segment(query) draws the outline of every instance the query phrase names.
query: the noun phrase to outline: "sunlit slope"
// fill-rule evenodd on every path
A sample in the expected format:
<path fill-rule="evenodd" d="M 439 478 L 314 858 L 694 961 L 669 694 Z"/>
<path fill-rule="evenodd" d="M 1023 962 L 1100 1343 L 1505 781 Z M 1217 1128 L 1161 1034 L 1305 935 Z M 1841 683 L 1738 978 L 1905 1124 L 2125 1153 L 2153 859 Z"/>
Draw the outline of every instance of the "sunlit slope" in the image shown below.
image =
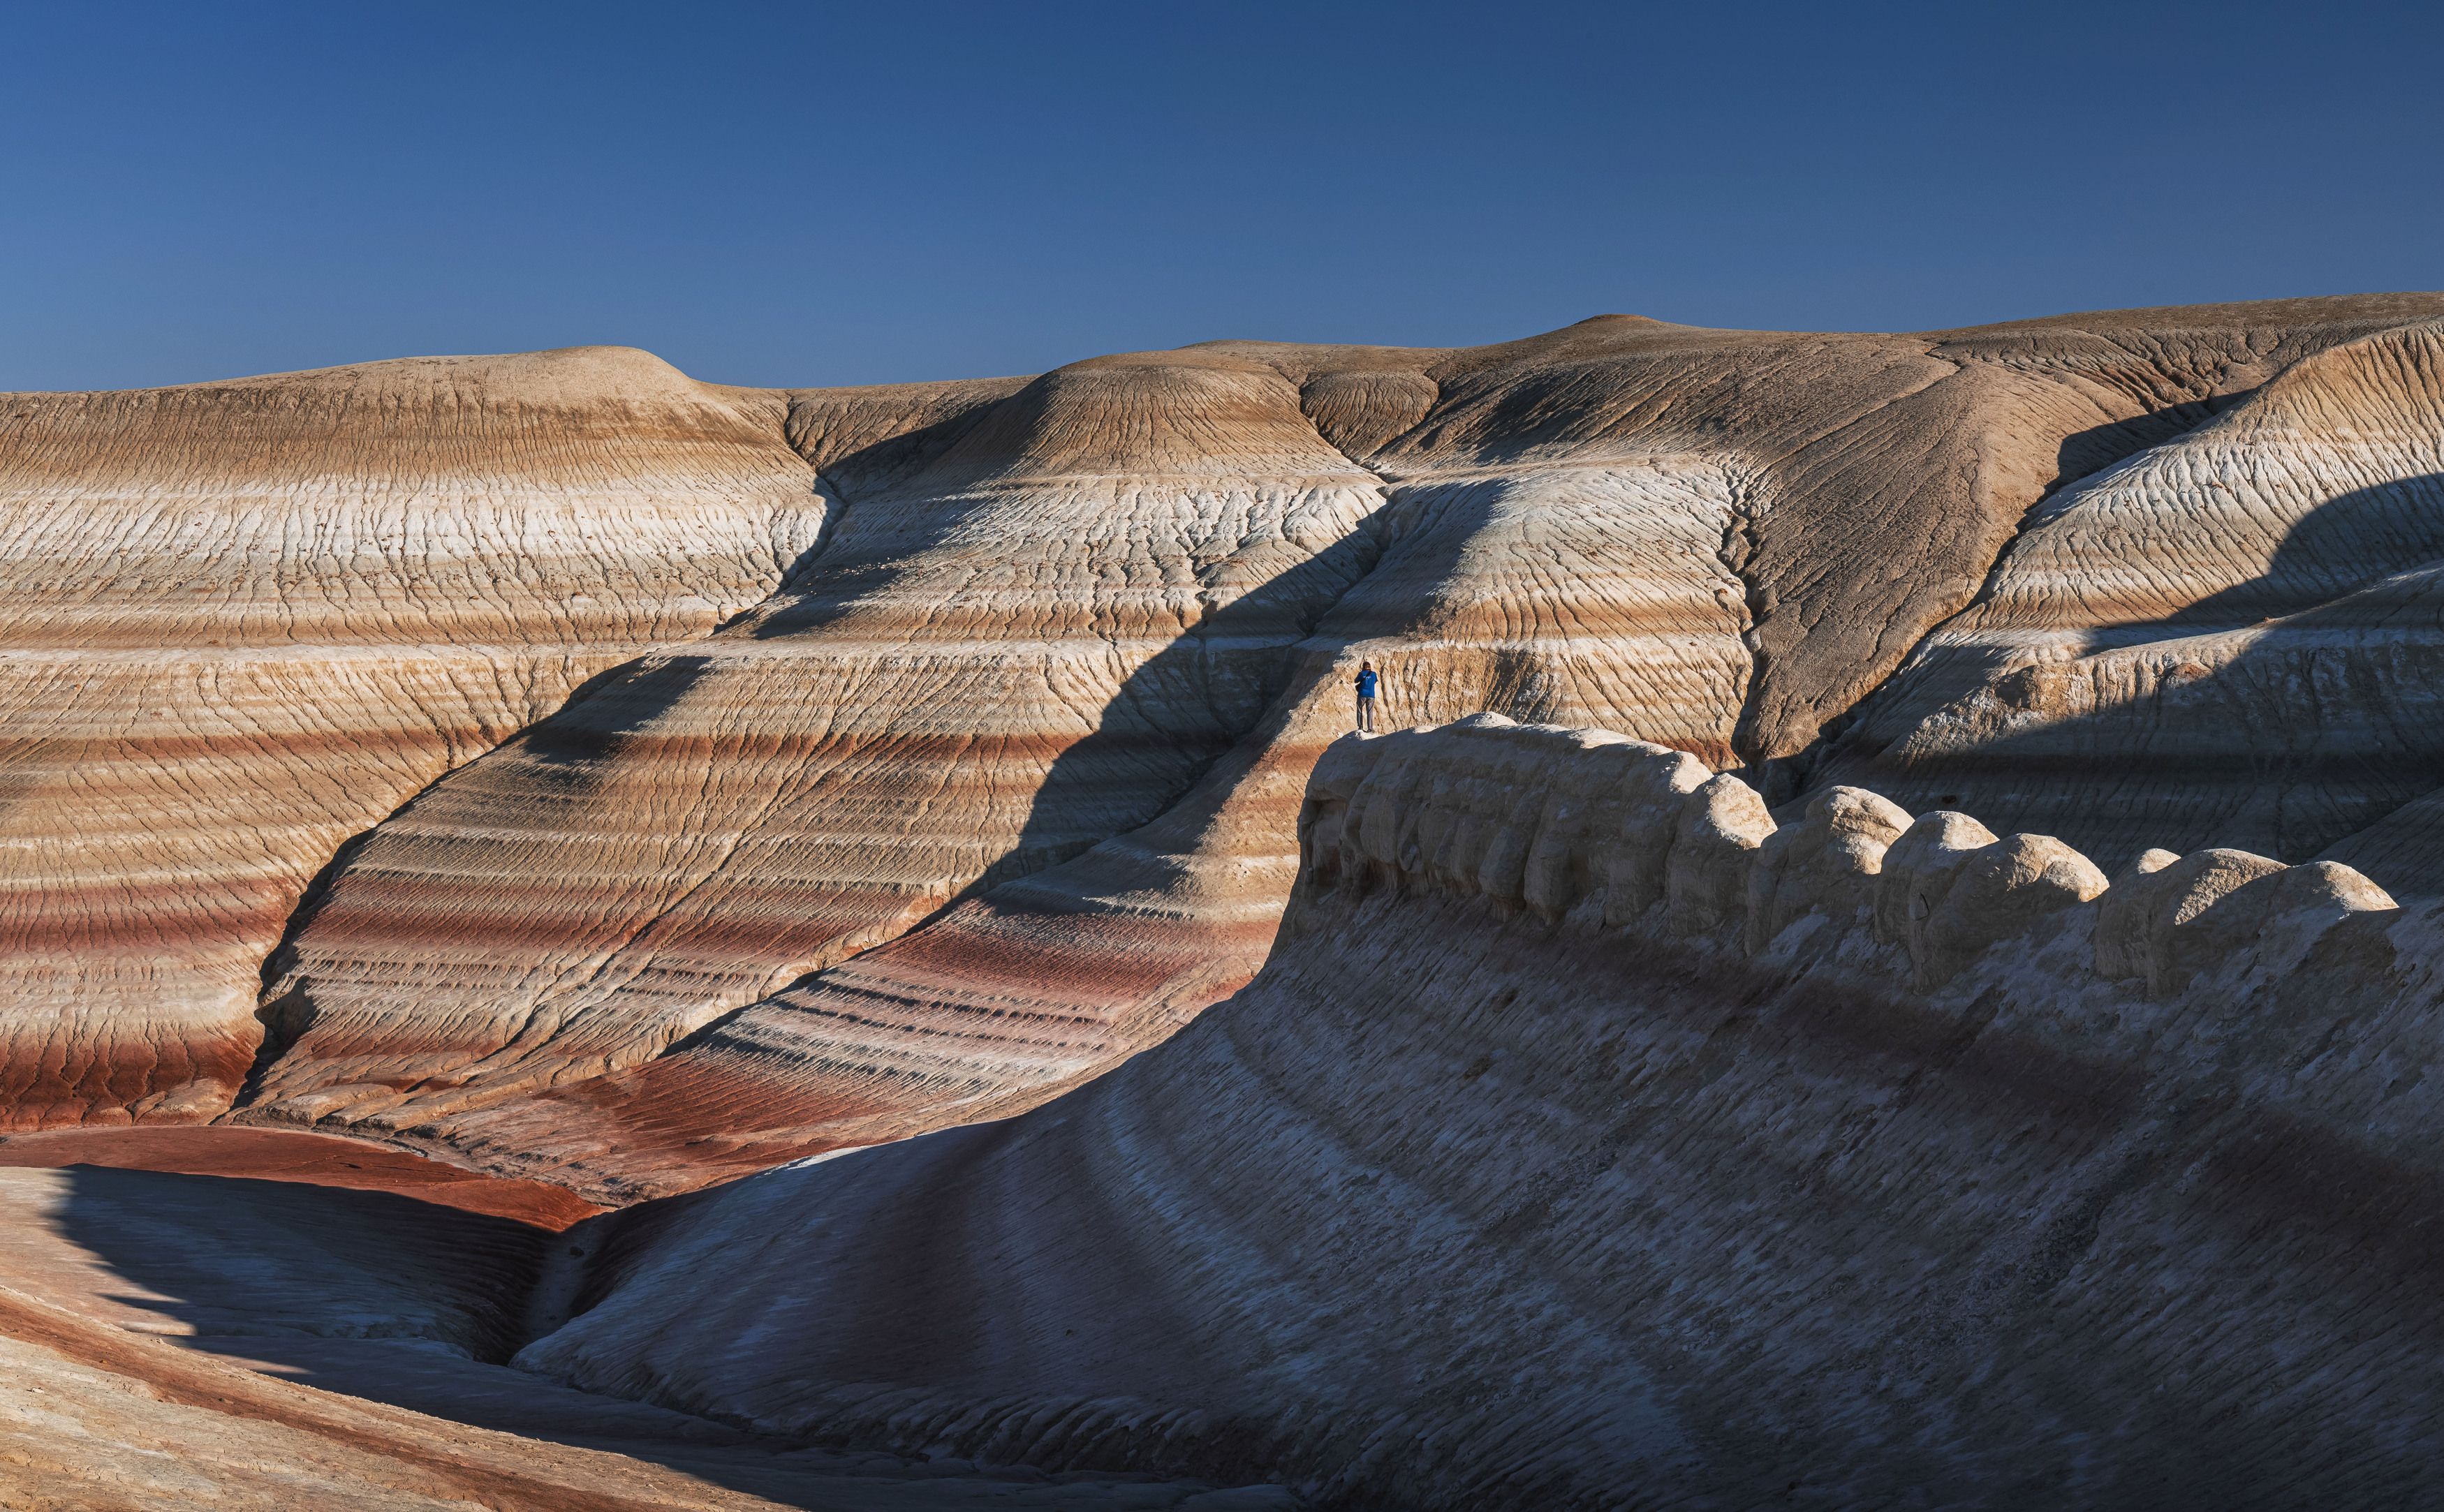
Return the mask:
<path fill-rule="evenodd" d="M 643 352 L 596 348 L 507 358 L 428 359 L 149 392 L 0 396 L 0 1123 L 211 1117 L 237 1092 L 256 1046 L 259 972 L 307 882 L 343 845 L 437 777 L 550 712 L 585 680 L 656 644 L 697 636 L 766 596 L 818 539 L 825 510 L 811 470 L 785 445 L 776 400 L 700 386 Z"/>
<path fill-rule="evenodd" d="M 1769 794 L 1787 795 L 1816 766 L 1817 741 L 1937 622 L 1972 602 L 1996 555 L 2044 491 L 2195 425 L 2310 354 L 2416 318 L 2437 302 L 2386 297 L 2080 317 L 1926 338 L 1717 333 L 1616 316 L 1509 345 L 1459 352 L 1220 342 L 1186 355 L 1263 365 L 1290 384 L 1316 435 L 1384 480 L 1386 501 L 1352 545 L 1362 571 L 1318 618 L 1272 710 L 1166 812 L 1074 859 L 985 890 L 898 936 L 719 1018 L 662 1054 L 421 1125 L 463 1154 L 615 1199 L 678 1189 L 798 1155 L 1022 1111 L 1162 1039 L 1260 964 L 1294 865 L 1291 816 L 1314 756 L 1349 720 L 1350 679 L 1362 657 L 1383 671 L 1387 724 L 1450 720 L 1481 710 L 1626 730 L 1725 765 L 1748 761 Z M 916 431 L 872 464 L 903 488 L 958 431 Z M 856 407 L 880 406 L 888 391 L 857 391 Z"/>
<path fill-rule="evenodd" d="M 1379 481 L 1321 440 L 1278 374 L 1244 360 L 1176 354 L 1083 363 L 972 411 L 900 472 L 835 467 L 845 507 L 821 561 L 776 600 L 700 646 L 637 663 L 586 701 L 431 792 L 356 854 L 277 968 L 271 995 L 302 1031 L 249 1116 L 414 1127 L 649 1060 L 706 1023 L 902 932 L 962 894 L 1058 862 L 1161 812 L 1260 718 L 1289 674 L 1292 650 L 1377 552 L 1361 526 L 1382 504 Z"/>
<path fill-rule="evenodd" d="M 171 392 L 222 406 L 164 452 L 125 437 L 42 462 L 74 528 L 27 504 L 12 572 L 65 599 L 21 622 L 19 744 L 0 765 L 5 823 L 50 824 L 13 883 L 25 1048 L 8 1062 L 18 1121 L 217 1113 L 258 1061 L 235 1116 L 378 1134 L 625 1201 L 811 1152 L 1023 1110 L 1158 1042 L 1256 970 L 1290 887 L 1297 797 L 1319 750 L 1344 727 L 1358 660 L 1382 670 L 1387 727 L 1478 712 L 1619 729 L 1746 773 L 1779 806 L 1859 771 L 1915 803 L 1956 802 L 2072 837 L 2114 865 L 2149 839 L 2354 858 L 2397 890 L 2428 886 L 2421 655 L 2435 296 L 2398 295 L 2092 314 L 1916 336 L 1712 331 L 1613 315 L 1519 341 L 1460 351 L 1231 341 L 1078 363 L 1044 378 L 768 393 L 696 386 L 639 353 L 380 366 Z M 167 576 L 240 570 L 212 539 L 162 536 L 160 580 L 127 571 L 106 616 L 135 652 L 58 641 L 96 540 L 153 539 L 113 515 L 167 457 L 214 446 L 314 498 L 396 498 L 358 557 L 284 525 L 279 656 L 212 645 Z M 500 526 L 418 457 L 478 452 L 497 474 L 624 464 L 621 524 Z M 319 395 L 312 444 L 249 440 L 257 391 Z M 138 394 L 22 400 L 128 431 L 170 400 Z M 192 483 L 211 519 L 249 520 L 251 483 Z M 231 653 L 347 696 L 230 682 Z M 548 656 L 501 626 L 512 599 L 549 618 Z M 720 480 L 706 440 L 759 482 L 699 486 L 665 452 Z M 2061 667 L 2095 695 L 2067 720 L 2046 701 Z M 217 690 L 152 698 L 166 667 Z M 561 584 L 559 551 L 614 588 Z"/>

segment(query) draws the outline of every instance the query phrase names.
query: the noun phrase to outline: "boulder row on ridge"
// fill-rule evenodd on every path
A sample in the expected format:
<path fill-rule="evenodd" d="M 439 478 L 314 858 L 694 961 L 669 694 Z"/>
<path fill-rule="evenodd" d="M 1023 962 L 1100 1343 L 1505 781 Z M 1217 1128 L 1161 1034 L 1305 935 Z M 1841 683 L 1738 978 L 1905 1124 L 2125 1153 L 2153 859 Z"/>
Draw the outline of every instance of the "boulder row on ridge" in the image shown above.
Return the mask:
<path fill-rule="evenodd" d="M 1837 748 L 1826 776 L 2058 832 L 2120 867 L 2143 844 L 2233 844 L 2305 861 L 2444 785 L 2444 707 L 2436 699 L 2444 629 L 2444 322 L 2426 321 L 2331 347 L 2284 368 L 2230 411 L 2056 497 L 2013 544 L 1977 603 L 1933 634 Z M 2444 861 L 2361 842 L 2356 855 L 2398 889 L 2444 892 Z"/>

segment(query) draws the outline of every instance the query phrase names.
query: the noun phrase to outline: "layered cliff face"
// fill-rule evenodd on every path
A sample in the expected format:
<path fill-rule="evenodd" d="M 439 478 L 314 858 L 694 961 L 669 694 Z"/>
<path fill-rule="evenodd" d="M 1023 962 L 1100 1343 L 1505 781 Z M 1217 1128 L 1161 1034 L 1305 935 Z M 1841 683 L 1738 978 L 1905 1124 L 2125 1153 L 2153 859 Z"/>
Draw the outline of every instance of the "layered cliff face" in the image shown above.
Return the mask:
<path fill-rule="evenodd" d="M 1863 788 L 1832 787 L 1778 825 L 1753 789 L 1678 752 L 1616 735 L 1478 719 L 1334 746 L 1307 789 L 1298 895 L 1263 973 L 1233 999 L 1089 1086 L 1023 1116 L 807 1163 L 601 1220 L 600 1302 L 518 1356 L 525 1369 L 793 1431 L 1054 1466 L 1227 1466 L 1292 1480 L 1324 1504 L 1520 1507 L 1914 1502 L 1974 1506 L 2408 1504 L 2444 1445 L 2433 1355 L 2444 1328 L 2417 1221 L 2444 1175 L 2433 1079 L 2440 921 L 2330 861 L 2295 866 L 2231 849 L 2149 853 L 2115 880 L 2058 839 L 1994 835 L 1964 813 L 1912 815 Z"/>
<path fill-rule="evenodd" d="M 230 1105 L 257 1049 L 259 972 L 307 883 L 343 845 L 436 778 L 553 711 L 588 679 L 657 644 L 697 636 L 764 598 L 818 542 L 827 508 L 810 469 L 781 441 L 775 399 L 698 385 L 642 352 L 588 349 L 505 359 L 434 359 L 153 392 L 0 396 L 0 1125 L 211 1117 Z"/>
<path fill-rule="evenodd" d="M 2116 866 L 2138 842 L 2242 842 L 2295 862 L 2332 846 L 2406 894 L 2427 886 L 2418 591 L 2425 456 L 2438 429 L 2428 354 L 2444 298 L 2405 295 L 2113 313 L 1915 337 L 1719 332 L 1610 316 L 1521 342 L 1458 351 L 1231 342 L 1082 363 L 1043 378 L 780 394 L 704 388 L 635 353 L 426 361 L 139 396 L 29 396 L 9 413 L 85 417 L 17 457 L 18 573 L 64 599 L 22 620 L 28 645 L 87 621 L 78 542 L 134 540 L 207 579 L 245 554 L 112 513 L 172 457 L 221 455 L 198 515 L 236 541 L 268 498 L 394 498 L 358 557 L 331 557 L 332 525 L 283 525 L 280 668 L 320 667 L 314 689 L 238 687 L 179 597 L 119 560 L 112 635 L 145 636 L 144 676 L 196 665 L 220 683 L 152 705 L 160 738 L 40 735 L 66 700 L 102 697 L 100 654 L 24 658 L 28 739 L 0 773 L 44 838 L 21 869 L 11 1116 L 21 1123 L 213 1115 L 374 1134 L 624 1202 L 819 1151 L 1024 1110 L 1160 1040 L 1256 970 L 1289 890 L 1298 794 L 1319 750 L 1345 727 L 1356 664 L 1382 669 L 1387 727 L 1501 713 L 1613 728 L 1748 772 L 1777 806 L 1845 779 L 2067 835 Z M 481 538 L 479 496 L 581 486 L 589 523 Z M 476 559 L 524 629 L 434 618 L 491 603 L 452 562 Z M 123 840 L 63 848 L 107 775 Z M 2271 593 L 2294 605 L 2287 650 L 2231 618 Z M 2231 645 L 2200 652 L 2187 616 L 2213 612 Z M 393 686 L 450 665 L 453 699 Z M 153 683 L 111 684 L 102 726 Z M 2228 709 L 2211 719 L 2174 707 L 2203 687 Z"/>

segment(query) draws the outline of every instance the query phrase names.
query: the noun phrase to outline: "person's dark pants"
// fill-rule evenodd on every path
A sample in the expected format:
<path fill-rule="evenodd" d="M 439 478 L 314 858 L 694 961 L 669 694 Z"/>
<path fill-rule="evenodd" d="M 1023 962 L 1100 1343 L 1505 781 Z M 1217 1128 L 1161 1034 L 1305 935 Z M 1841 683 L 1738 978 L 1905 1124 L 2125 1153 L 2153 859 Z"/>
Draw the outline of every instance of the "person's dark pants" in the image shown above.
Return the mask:
<path fill-rule="evenodd" d="M 1371 695 L 1360 695 L 1357 700 L 1357 728 L 1361 731 L 1374 732 L 1376 699 Z"/>

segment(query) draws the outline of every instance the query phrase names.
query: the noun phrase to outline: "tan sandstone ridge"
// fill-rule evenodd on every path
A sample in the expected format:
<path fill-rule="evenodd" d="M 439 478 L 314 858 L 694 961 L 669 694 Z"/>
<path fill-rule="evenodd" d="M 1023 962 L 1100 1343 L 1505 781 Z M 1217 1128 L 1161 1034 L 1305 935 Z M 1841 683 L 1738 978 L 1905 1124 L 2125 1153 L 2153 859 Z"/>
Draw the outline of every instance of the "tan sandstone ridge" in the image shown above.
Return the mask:
<path fill-rule="evenodd" d="M 12 566 L 38 590 L 9 633 L 8 675 L 28 677 L 0 821 L 24 827 L 10 901 L 10 1116 L 20 1124 L 219 1116 L 374 1135 L 623 1201 L 814 1152 L 1021 1110 L 1158 1041 L 1255 972 L 1290 887 L 1292 820 L 1308 765 L 1346 721 L 1347 679 L 1362 655 L 1386 671 L 1386 724 L 1451 720 L 1477 710 L 1620 729 L 1750 772 L 1775 803 L 1847 772 L 1922 802 L 1990 754 L 2011 791 L 1975 796 L 1993 814 L 2133 782 L 2129 747 L 2088 705 L 2055 737 L 1928 709 L 1957 697 L 2004 602 L 2068 644 L 2170 608 L 2095 585 L 2168 577 L 2197 599 L 2264 579 L 2288 517 L 2205 504 L 2197 455 L 2268 483 L 2294 516 L 2342 519 L 2392 488 L 2378 547 L 2315 547 L 2321 584 L 2393 596 L 2308 636 L 2323 656 L 2395 668 L 2418 603 L 2360 571 L 2417 554 L 2418 460 L 2436 429 L 2424 358 L 2444 297 L 2405 295 L 2111 313 L 1916 337 L 1717 332 L 1610 316 L 1524 341 L 1456 351 L 1231 342 L 1084 362 L 1038 378 L 780 394 L 703 387 L 636 353 L 428 360 L 145 394 L 10 399 Z M 2252 842 L 2295 860 L 2352 831 L 2376 873 L 2417 886 L 2420 771 L 2405 761 L 2309 838 Z M 2257 764 L 2138 817 L 2190 846 L 2299 778 Z M 2054 538 L 2091 542 L 2077 592 L 2017 584 Z M 2072 528 L 2108 492 L 2144 530 Z M 2351 706 L 2392 730 L 2416 713 L 2407 691 Z"/>
<path fill-rule="evenodd" d="M 1324 1505 L 1494 1508 L 1765 1504 L 2227 1507 L 2413 1505 L 2444 1446 L 2443 1318 L 2422 1219 L 2444 1188 L 2435 1002 L 2444 901 L 2407 911 L 2349 868 L 2221 850 L 2149 853 L 2114 881 L 2068 845 L 1835 785 L 1777 824 L 1755 789 L 1680 752 L 1615 734 L 1477 718 L 1333 746 L 1306 789 L 1299 891 L 1270 960 L 1247 990 L 1100 1079 L 1028 1115 L 788 1167 L 579 1226 L 602 1255 L 596 1304 L 516 1356 L 523 1369 L 794 1433 L 1055 1466 L 1119 1466 L 1281 1479 Z"/>

